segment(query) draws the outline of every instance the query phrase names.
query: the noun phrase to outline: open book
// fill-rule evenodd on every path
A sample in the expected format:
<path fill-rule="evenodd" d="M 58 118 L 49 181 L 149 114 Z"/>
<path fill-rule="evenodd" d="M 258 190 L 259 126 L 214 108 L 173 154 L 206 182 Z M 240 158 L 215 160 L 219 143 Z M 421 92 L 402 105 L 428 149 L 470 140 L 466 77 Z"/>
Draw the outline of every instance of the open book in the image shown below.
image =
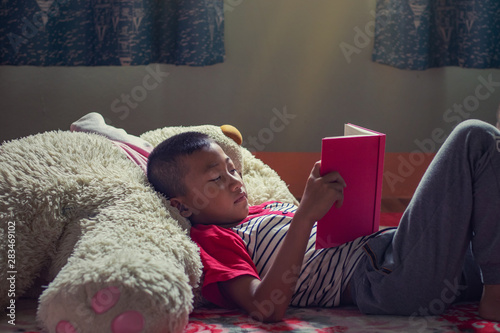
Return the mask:
<path fill-rule="evenodd" d="M 334 171 L 338 171 L 348 185 L 344 188 L 344 200 L 341 208 L 332 207 L 324 217 L 317 222 L 317 228 L 316 249 L 334 247 L 353 240 L 359 237 L 378 231 L 380 218 L 380 211 L 383 175 L 383 167 L 386 135 L 351 124 L 346 124 L 344 128 L 344 136 L 322 138 L 321 167 L 320 171 L 321 175 Z"/>

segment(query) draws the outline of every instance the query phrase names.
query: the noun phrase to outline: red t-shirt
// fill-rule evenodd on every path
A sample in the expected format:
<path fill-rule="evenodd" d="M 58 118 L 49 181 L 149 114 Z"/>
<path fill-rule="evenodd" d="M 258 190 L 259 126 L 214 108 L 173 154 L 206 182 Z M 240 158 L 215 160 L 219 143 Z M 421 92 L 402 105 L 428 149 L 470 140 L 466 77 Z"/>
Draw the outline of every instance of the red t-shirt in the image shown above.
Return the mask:
<path fill-rule="evenodd" d="M 234 231 L 214 225 L 196 225 L 191 228 L 190 237 L 199 245 L 201 258 L 203 266 L 204 279 L 202 287 L 202 295 L 211 302 L 222 307 L 231 308 L 235 306 L 225 298 L 221 294 L 217 283 L 227 281 L 242 275 L 250 275 L 259 278 L 256 268 L 248 253 L 244 242 Z"/>
<path fill-rule="evenodd" d="M 203 225 L 200 224 L 192 226 L 190 233 L 191 239 L 198 244 L 203 267 L 204 279 L 202 287 L 202 295 L 211 302 L 222 307 L 229 308 L 236 306 L 222 296 L 217 283 L 230 280 L 239 276 L 248 275 L 252 276 L 260 280 L 257 270 L 254 263 L 249 255 L 245 244 L 239 235 L 232 230 L 215 225 Z M 263 207 L 273 202 L 267 202 L 257 206 L 251 206 L 249 209 L 249 215 L 242 223 L 257 216 L 268 214 L 270 210 Z"/>

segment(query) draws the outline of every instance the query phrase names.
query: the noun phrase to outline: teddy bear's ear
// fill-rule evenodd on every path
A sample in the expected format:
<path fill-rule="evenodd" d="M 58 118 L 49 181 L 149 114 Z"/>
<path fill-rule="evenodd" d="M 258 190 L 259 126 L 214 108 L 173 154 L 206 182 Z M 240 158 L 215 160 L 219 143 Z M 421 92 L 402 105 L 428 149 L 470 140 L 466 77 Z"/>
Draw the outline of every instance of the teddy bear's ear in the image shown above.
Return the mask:
<path fill-rule="evenodd" d="M 225 135 L 233 140 L 239 145 L 241 145 L 243 140 L 242 137 L 242 136 L 238 129 L 231 125 L 226 124 L 221 126 L 220 127 L 222 131 Z"/>

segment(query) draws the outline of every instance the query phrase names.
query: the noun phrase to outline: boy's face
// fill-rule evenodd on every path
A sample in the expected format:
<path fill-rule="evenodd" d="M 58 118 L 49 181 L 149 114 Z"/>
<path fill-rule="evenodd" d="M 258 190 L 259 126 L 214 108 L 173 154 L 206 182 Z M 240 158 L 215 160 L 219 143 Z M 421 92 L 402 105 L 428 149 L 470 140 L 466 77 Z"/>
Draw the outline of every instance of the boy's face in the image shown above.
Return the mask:
<path fill-rule="evenodd" d="M 192 224 L 214 224 L 226 227 L 232 227 L 248 216 L 248 204 L 246 191 L 241 176 L 231 160 L 224 152 L 219 145 L 212 143 L 210 147 L 197 151 L 190 155 L 182 157 L 181 164 L 188 169 L 184 182 L 187 191 L 187 195 L 171 198 L 172 205 L 178 208 L 182 215 L 189 218 Z"/>

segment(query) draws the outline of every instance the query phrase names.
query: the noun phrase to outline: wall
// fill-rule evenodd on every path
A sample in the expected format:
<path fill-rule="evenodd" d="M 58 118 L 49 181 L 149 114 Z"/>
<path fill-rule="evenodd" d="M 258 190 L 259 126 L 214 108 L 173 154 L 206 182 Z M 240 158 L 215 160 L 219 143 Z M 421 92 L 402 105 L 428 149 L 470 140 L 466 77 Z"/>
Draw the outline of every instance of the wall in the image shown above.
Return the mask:
<path fill-rule="evenodd" d="M 496 70 L 470 70 L 458 68 L 435 69 L 419 72 L 404 71 L 371 62 L 373 15 L 376 0 L 333 1 L 315 0 L 226 0 L 226 40 L 227 62 L 209 67 L 197 68 L 156 65 L 133 67 L 64 68 L 0 67 L 0 93 L 2 110 L 0 114 L 0 141 L 51 129 L 67 129 L 72 121 L 91 111 L 99 111 L 114 125 L 136 134 L 162 126 L 231 123 L 242 131 L 247 147 L 267 151 L 290 151 L 319 152 L 321 136 L 341 135 L 343 122 L 352 122 L 388 133 L 387 152 L 433 150 L 440 144 L 433 137 L 433 132 L 446 136 L 455 123 L 468 117 L 478 118 L 494 123 L 496 109 L 500 101 L 500 72 Z M 479 89 L 481 100 L 475 97 L 481 78 L 494 82 L 488 90 Z M 454 113 L 447 109 L 466 103 L 471 112 Z"/>

